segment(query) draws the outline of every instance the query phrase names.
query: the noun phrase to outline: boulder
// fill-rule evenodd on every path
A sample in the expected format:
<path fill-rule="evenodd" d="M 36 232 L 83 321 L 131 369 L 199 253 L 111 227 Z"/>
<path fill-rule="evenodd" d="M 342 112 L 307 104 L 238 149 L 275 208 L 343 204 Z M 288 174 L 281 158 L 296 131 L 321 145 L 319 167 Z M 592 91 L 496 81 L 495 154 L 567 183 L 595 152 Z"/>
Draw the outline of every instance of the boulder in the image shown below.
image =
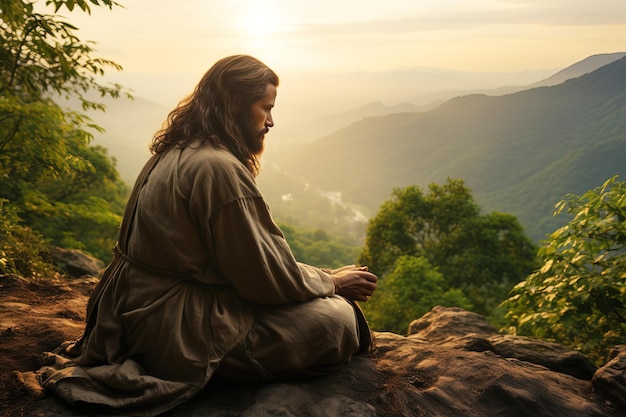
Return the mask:
<path fill-rule="evenodd" d="M 472 334 L 487 337 L 498 333 L 498 331 L 484 319 L 484 317 L 476 313 L 470 312 L 457 307 L 448 307 L 436 306 L 422 317 L 411 322 L 408 329 L 408 335 L 415 335 L 434 342 L 442 342 L 449 338 L 462 337 Z"/>
<path fill-rule="evenodd" d="M 597 368 L 592 362 L 578 351 L 570 349 L 558 344 L 527 337 L 500 334 L 481 315 L 454 307 L 445 307 L 437 306 L 422 317 L 412 322 L 409 326 L 409 336 L 416 338 L 421 338 L 438 343 L 444 346 L 480 352 L 489 351 L 506 358 L 514 358 L 522 361 L 544 366 L 554 371 L 568 374 L 580 379 L 591 380 Z"/>
<path fill-rule="evenodd" d="M 563 373 L 568 374 L 580 379 L 591 380 L 597 369 L 595 365 L 580 352 L 572 349 L 567 348 L 559 344 L 535 339 L 528 337 L 505 335 L 498 334 L 488 338 L 494 348 L 494 352 L 501 356 L 509 358 L 515 358 L 527 362 L 544 366 L 552 370 Z"/>
<path fill-rule="evenodd" d="M 600 393 L 611 403 L 616 407 L 622 410 L 626 410 L 626 345 L 617 345 L 611 352 L 609 356 L 609 362 L 605 365 L 597 370 L 592 379 L 592 383 L 594 390 Z"/>
<path fill-rule="evenodd" d="M 384 396 L 386 409 L 394 416 L 450 416 L 483 417 L 492 416 L 521 417 L 560 416 L 577 417 L 624 416 L 624 409 L 610 408 L 599 393 L 594 393 L 589 382 L 530 363 L 502 357 L 489 351 L 476 352 L 447 347 L 434 343 L 429 343 L 409 337 L 402 339 L 386 334 L 377 334 L 377 350 L 373 354 L 373 359 L 377 366 L 377 370 L 385 375 Z"/>
<path fill-rule="evenodd" d="M 79 278 L 86 275 L 95 277 L 98 276 L 104 265 L 102 261 L 83 252 L 75 249 L 65 249 L 58 247 L 54 247 L 51 251 L 51 255 L 54 265 L 58 267 L 69 275 L 73 277 Z"/>

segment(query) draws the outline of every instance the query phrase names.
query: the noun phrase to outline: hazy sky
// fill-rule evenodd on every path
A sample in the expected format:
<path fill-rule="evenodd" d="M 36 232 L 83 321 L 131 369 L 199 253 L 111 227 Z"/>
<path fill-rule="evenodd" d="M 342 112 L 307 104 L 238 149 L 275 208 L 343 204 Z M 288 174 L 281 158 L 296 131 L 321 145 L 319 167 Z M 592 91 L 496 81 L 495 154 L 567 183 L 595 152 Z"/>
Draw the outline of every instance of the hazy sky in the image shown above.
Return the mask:
<path fill-rule="evenodd" d="M 94 6 L 91 16 L 76 10 L 72 13 L 63 8 L 59 13 L 79 28 L 79 39 L 96 41 L 97 56 L 113 60 L 124 67 L 122 74 L 109 70 L 108 78 L 130 88 L 135 96 L 155 102 L 167 110 L 155 110 L 155 121 L 136 135 L 143 146 L 173 106 L 191 91 L 202 75 L 217 60 L 228 55 L 244 53 L 256 56 L 273 68 L 281 78 L 272 139 L 301 137 L 304 130 L 309 136 L 321 136 L 328 123 L 318 117 L 344 112 L 376 100 L 390 106 L 402 103 L 426 104 L 443 99 L 429 94 L 440 91 L 462 92 L 513 85 L 529 85 L 594 54 L 626 51 L 626 0 L 116 0 L 125 6 L 111 10 Z M 140 99 L 110 106 L 110 112 L 117 111 L 114 118 L 103 124 L 108 130 L 138 128 L 142 118 L 148 117 Z M 375 72 L 420 67 L 416 70 L 381 74 Z M 44 7 L 45 0 L 38 0 L 38 7 Z M 126 111 L 131 105 L 137 107 L 134 112 Z M 317 73 L 313 77 L 302 72 Z"/>
<path fill-rule="evenodd" d="M 127 72 L 202 72 L 217 59 L 235 53 L 249 53 L 282 71 L 302 70 L 329 71 L 375 71 L 407 66 L 431 67 L 477 71 L 517 71 L 531 69 L 562 68 L 593 54 L 626 50 L 626 0 L 620 0 L 261 0 L 116 0 L 126 7 L 108 10 L 95 7 L 91 16 L 76 12 L 61 12 L 81 29 L 81 38 L 97 41 L 100 54 L 122 64 Z"/>
<path fill-rule="evenodd" d="M 59 13 L 80 28 L 80 39 L 95 41 L 98 56 L 111 59 L 123 66 L 124 71 L 112 77 L 145 97 L 158 84 L 159 97 L 167 96 L 166 88 L 171 90 L 171 97 L 181 98 L 183 89 L 188 93 L 203 73 L 219 58 L 238 53 L 253 54 L 276 70 L 284 81 L 286 74 L 298 72 L 326 72 L 380 71 L 406 67 L 439 68 L 457 71 L 490 72 L 516 72 L 532 70 L 557 71 L 594 54 L 626 51 L 626 0 L 258 0 L 118 0 L 125 8 L 106 9 L 94 6 L 91 16 L 78 11 L 70 12 L 64 9 Z M 531 78 L 518 82 L 522 84 L 539 79 Z M 159 77 L 168 74 L 168 82 Z"/>

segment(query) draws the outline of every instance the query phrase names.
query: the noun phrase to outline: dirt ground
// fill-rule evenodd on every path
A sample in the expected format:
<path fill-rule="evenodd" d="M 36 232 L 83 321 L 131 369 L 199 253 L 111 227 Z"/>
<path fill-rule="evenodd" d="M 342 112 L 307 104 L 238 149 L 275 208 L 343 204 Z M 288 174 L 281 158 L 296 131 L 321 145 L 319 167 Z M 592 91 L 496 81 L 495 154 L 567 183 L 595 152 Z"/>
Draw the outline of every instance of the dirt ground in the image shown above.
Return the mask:
<path fill-rule="evenodd" d="M 72 340 L 80 336 L 84 328 L 85 312 L 89 293 L 98 279 L 92 278 L 77 279 L 58 277 L 48 280 L 35 282 L 13 275 L 0 275 L 0 417 L 17 417 L 33 415 L 37 404 L 18 381 L 14 371 L 26 371 L 38 369 L 40 355 L 46 351 L 51 351 L 58 347 L 63 341 Z"/>

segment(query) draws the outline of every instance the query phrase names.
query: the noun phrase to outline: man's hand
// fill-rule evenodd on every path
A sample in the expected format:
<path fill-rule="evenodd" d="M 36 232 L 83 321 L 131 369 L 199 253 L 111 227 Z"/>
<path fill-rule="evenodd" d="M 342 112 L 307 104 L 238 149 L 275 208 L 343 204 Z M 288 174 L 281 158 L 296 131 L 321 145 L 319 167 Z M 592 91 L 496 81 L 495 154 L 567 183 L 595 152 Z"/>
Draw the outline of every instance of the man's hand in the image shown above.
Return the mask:
<path fill-rule="evenodd" d="M 376 283 L 378 279 L 375 275 L 369 272 L 367 266 L 359 267 L 353 265 L 349 265 L 330 271 L 335 284 L 335 293 L 344 297 L 350 300 L 361 301 L 367 301 L 376 288 Z"/>

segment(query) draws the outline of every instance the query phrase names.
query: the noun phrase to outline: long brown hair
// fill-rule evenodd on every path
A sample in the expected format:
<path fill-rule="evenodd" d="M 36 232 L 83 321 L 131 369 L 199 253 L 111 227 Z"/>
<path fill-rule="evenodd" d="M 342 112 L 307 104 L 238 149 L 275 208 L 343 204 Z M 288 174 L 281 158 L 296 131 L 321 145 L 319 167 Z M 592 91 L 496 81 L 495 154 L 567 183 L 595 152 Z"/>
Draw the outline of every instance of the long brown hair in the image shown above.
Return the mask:
<path fill-rule="evenodd" d="M 184 147 L 196 139 L 226 148 L 256 175 L 259 168 L 257 156 L 250 151 L 244 136 L 245 120 L 250 107 L 264 96 L 268 83 L 278 87 L 279 80 L 277 75 L 268 67 L 256 58 L 245 55 L 234 55 L 220 60 L 207 71 L 191 95 L 181 101 L 175 109 L 169 114 L 164 128 L 157 132 L 150 147 L 151 153 L 162 153 L 175 146 Z"/>

